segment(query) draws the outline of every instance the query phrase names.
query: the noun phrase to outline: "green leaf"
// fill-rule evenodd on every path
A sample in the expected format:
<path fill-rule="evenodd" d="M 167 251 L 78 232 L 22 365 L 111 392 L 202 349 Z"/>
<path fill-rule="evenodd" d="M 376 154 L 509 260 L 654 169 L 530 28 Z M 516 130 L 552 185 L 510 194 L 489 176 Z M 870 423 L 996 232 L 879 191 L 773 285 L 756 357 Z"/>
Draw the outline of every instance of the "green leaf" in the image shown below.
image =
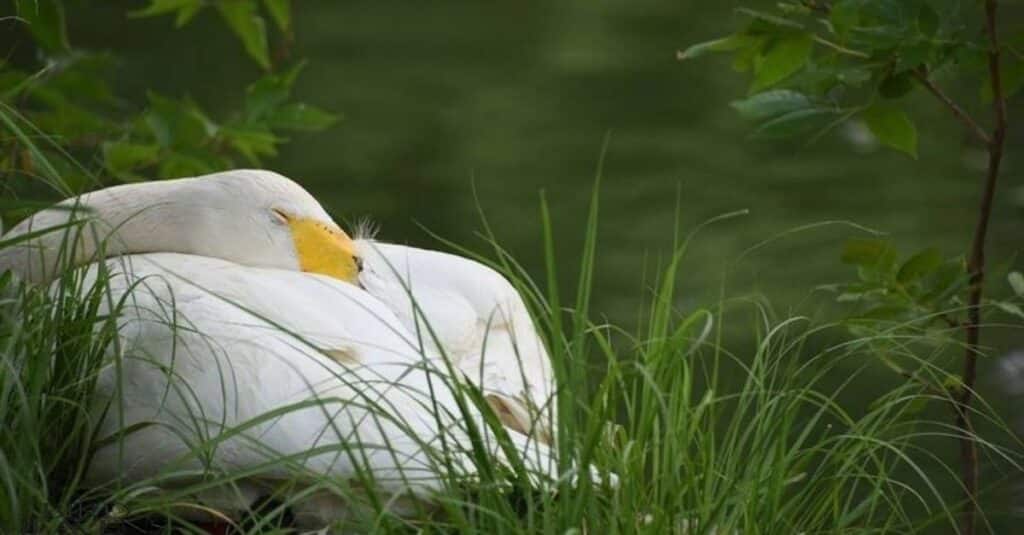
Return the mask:
<path fill-rule="evenodd" d="M 735 11 L 740 14 L 753 18 L 755 22 L 760 22 L 778 28 L 800 30 L 804 28 L 802 24 L 789 19 L 746 8 L 737 8 Z"/>
<path fill-rule="evenodd" d="M 962 259 L 947 261 L 937 268 L 933 274 L 928 275 L 924 285 L 928 291 L 919 300 L 926 304 L 937 304 L 941 306 L 946 306 L 948 301 L 968 285 L 969 279 Z"/>
<path fill-rule="evenodd" d="M 155 144 L 144 144 L 125 142 L 105 142 L 102 147 L 105 165 L 107 169 L 116 174 L 128 172 L 156 161 L 161 148 Z"/>
<path fill-rule="evenodd" d="M 775 139 L 790 137 L 815 130 L 822 127 L 835 118 L 836 112 L 830 109 L 812 108 L 784 114 L 761 125 L 753 134 L 754 138 Z"/>
<path fill-rule="evenodd" d="M 714 52 L 728 52 L 752 46 L 758 43 L 761 39 L 745 34 L 734 34 L 726 37 L 693 45 L 684 50 L 677 53 L 677 60 L 687 60 L 696 58 Z"/>
<path fill-rule="evenodd" d="M 833 28 L 838 35 L 844 36 L 850 32 L 859 22 L 860 14 L 860 2 L 847 0 L 841 1 L 832 6 L 830 14 L 830 22 Z"/>
<path fill-rule="evenodd" d="M 839 71 L 835 77 L 841 82 L 852 87 L 857 87 L 871 79 L 872 75 L 871 71 L 869 69 L 860 67 L 850 67 Z"/>
<path fill-rule="evenodd" d="M 142 9 L 135 10 L 128 13 L 129 17 L 137 18 L 157 16 L 177 12 L 176 25 L 180 27 L 187 23 L 190 18 L 203 7 L 203 0 L 151 0 L 148 6 Z"/>
<path fill-rule="evenodd" d="M 754 60 L 755 76 L 750 92 L 756 93 L 775 85 L 784 80 L 803 68 L 810 58 L 813 47 L 813 40 L 811 36 L 806 34 L 791 34 L 780 39 L 758 58 Z"/>
<path fill-rule="evenodd" d="M 938 14 L 933 7 L 926 3 L 923 3 L 919 10 L 917 22 L 919 31 L 924 35 L 930 37 L 934 36 L 937 32 L 940 24 L 940 19 Z"/>
<path fill-rule="evenodd" d="M 317 131 L 325 129 L 332 125 L 338 120 L 338 116 L 325 111 L 319 108 L 301 103 L 292 103 L 283 106 L 269 113 L 266 118 L 268 124 L 274 128 L 309 131 Z"/>
<path fill-rule="evenodd" d="M 288 100 L 295 80 L 306 64 L 300 62 L 287 70 L 280 73 L 267 75 L 247 87 L 245 101 L 246 118 L 248 122 L 256 122 L 262 120 L 269 114 Z"/>
<path fill-rule="evenodd" d="M 248 54 L 264 69 L 270 69 L 269 51 L 266 28 L 263 18 L 258 15 L 255 0 L 221 0 L 215 4 L 227 24 L 242 42 Z"/>
<path fill-rule="evenodd" d="M 226 127 L 221 130 L 221 134 L 229 144 L 248 159 L 251 164 L 260 164 L 260 156 L 271 156 L 276 155 L 276 146 L 281 140 L 270 131 L 264 128 L 257 128 Z"/>
<path fill-rule="evenodd" d="M 1013 290 L 1017 296 L 1024 297 L 1024 276 L 1019 272 L 1014 271 L 1009 273 L 1007 278 L 1010 285 Z"/>
<path fill-rule="evenodd" d="M 915 69 L 930 64 L 934 55 L 936 48 L 934 44 L 929 40 L 919 40 L 899 48 L 899 57 L 895 68 L 899 71 Z"/>
<path fill-rule="evenodd" d="M 909 117 L 900 109 L 884 104 L 874 104 L 863 113 L 863 117 L 869 129 L 878 139 L 882 143 L 890 147 L 907 154 L 916 159 L 917 155 L 917 131 Z"/>
<path fill-rule="evenodd" d="M 929 248 L 914 255 L 907 260 L 900 268 L 897 274 L 896 280 L 901 284 L 905 284 L 910 282 L 934 271 L 943 261 L 942 255 L 937 249 Z"/>
<path fill-rule="evenodd" d="M 769 40 L 763 36 L 751 36 L 751 43 L 747 46 L 736 50 L 732 64 L 732 68 L 738 72 L 745 72 L 749 71 L 753 68 L 755 61 L 759 56 L 763 45 Z"/>
<path fill-rule="evenodd" d="M 264 0 L 264 4 L 281 32 L 289 32 L 291 25 L 291 0 Z"/>
<path fill-rule="evenodd" d="M 879 86 L 879 94 L 884 97 L 890 99 L 900 98 L 908 93 L 915 88 L 916 84 L 911 73 L 907 72 L 891 75 L 886 77 Z"/>
<path fill-rule="evenodd" d="M 1022 319 L 1024 319 L 1024 311 L 1016 304 L 1007 302 L 997 301 L 993 303 L 998 307 L 998 308 L 1007 313 Z"/>
<path fill-rule="evenodd" d="M 1018 92 L 1024 85 L 1024 63 L 1018 59 L 1011 57 L 1007 54 L 1003 54 L 1001 61 L 1001 79 L 1004 98 L 1008 98 Z M 980 90 L 980 98 L 985 103 L 990 103 L 993 99 L 993 93 L 991 85 L 991 79 L 987 68 Z"/>
<path fill-rule="evenodd" d="M 17 15 L 28 23 L 29 31 L 42 49 L 49 53 L 64 52 L 70 50 L 63 7 L 63 3 L 52 0 L 15 0 L 15 4 Z"/>
<path fill-rule="evenodd" d="M 175 28 L 181 28 L 188 24 L 205 5 L 197 2 L 193 5 L 181 9 L 177 14 L 175 21 Z"/>
<path fill-rule="evenodd" d="M 216 134 L 218 126 L 214 123 L 190 100 L 177 101 L 166 98 L 151 92 L 148 96 L 150 103 L 150 107 L 143 116 L 143 120 L 149 131 L 161 146 L 199 147 Z"/>
<path fill-rule="evenodd" d="M 176 153 L 171 153 L 166 155 L 161 159 L 158 171 L 158 176 L 163 179 L 202 175 L 210 173 L 228 167 L 225 165 L 214 165 L 210 162 L 202 158 L 192 155 Z"/>
<path fill-rule="evenodd" d="M 731 106 L 745 119 L 755 121 L 764 120 L 788 113 L 810 108 L 814 105 L 811 100 L 803 94 L 792 90 L 772 90 L 754 95 L 746 99 L 732 102 Z"/>

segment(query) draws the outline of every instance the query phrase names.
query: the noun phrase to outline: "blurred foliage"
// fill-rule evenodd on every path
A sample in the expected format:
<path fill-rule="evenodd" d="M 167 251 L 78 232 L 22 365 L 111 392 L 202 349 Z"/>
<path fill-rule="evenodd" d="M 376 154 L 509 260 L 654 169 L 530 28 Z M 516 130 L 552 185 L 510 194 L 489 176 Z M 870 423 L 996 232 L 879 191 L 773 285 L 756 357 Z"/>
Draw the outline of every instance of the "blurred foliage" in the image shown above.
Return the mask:
<path fill-rule="evenodd" d="M 777 3 L 775 12 L 740 8 L 736 11 L 748 20 L 743 30 L 724 37 L 692 46 L 676 55 L 682 61 L 717 52 L 732 53 L 734 69 L 752 75 L 748 96 L 731 104 L 743 118 L 757 124 L 755 136 L 767 138 L 798 138 L 812 142 L 846 122 L 858 117 L 880 143 L 917 159 L 919 134 L 903 98 L 921 87 L 936 96 L 982 145 L 988 146 L 994 137 L 945 94 L 936 81 L 967 80 L 980 88 L 977 98 L 983 103 L 993 100 L 988 62 L 990 45 L 979 2 L 954 0 L 802 0 Z M 886 240 L 854 239 L 846 244 L 841 260 L 857 268 L 858 281 L 823 287 L 836 292 L 840 302 L 854 303 L 859 307 L 850 325 L 858 333 L 908 330 L 948 343 L 968 324 L 971 304 L 967 298 L 971 270 L 964 256 L 947 258 L 936 248 L 923 249 L 901 258 L 893 244 Z M 1022 86 L 1021 33 L 1001 41 L 1004 99 L 1011 96 Z M 1002 311 L 1017 320 L 1024 319 L 1020 305 L 1012 300 L 983 300 L 986 309 Z M 1008 279 L 1020 289 L 1020 275 L 1012 272 Z M 960 384 L 955 377 L 945 382 L 944 387 Z M 904 374 L 900 366 L 887 362 L 889 366 Z M 940 385 L 927 385 L 941 391 Z"/>
<path fill-rule="evenodd" d="M 35 48 L 30 66 L 0 60 L 0 104 L 24 121 L 23 128 L 46 138 L 42 155 L 63 168 L 55 169 L 69 193 L 99 184 L 196 175 L 241 166 L 260 166 L 263 158 L 275 156 L 287 132 L 317 131 L 331 126 L 338 117 L 313 105 L 293 101 L 291 91 L 304 63 L 289 60 L 292 37 L 290 1 L 286 0 L 228 0 L 213 3 L 200 0 L 152 0 L 147 6 L 127 13 L 128 18 L 172 16 L 176 27 L 181 28 L 211 6 L 239 40 L 248 56 L 262 68 L 263 76 L 239 90 L 237 107 L 212 113 L 188 96 L 173 96 L 150 91 L 142 109 L 126 104 L 110 81 L 117 64 L 117 53 L 78 49 L 69 41 L 63 1 L 12 0 L 16 17 L 30 32 Z M 12 133 L 0 139 L 0 174 L 11 176 L 16 173 L 30 176 L 39 173 L 37 156 L 27 152 Z M 59 154 L 70 154 L 85 166 L 77 167 Z M 280 45 L 271 53 L 271 33 Z M 271 32 L 265 19 L 273 20 Z"/>
<path fill-rule="evenodd" d="M 801 136 L 814 140 L 854 117 L 860 117 L 881 143 L 917 158 L 917 129 L 899 100 L 924 85 L 918 82 L 931 78 L 975 78 L 981 99 L 992 99 L 986 69 L 987 41 L 981 26 L 977 2 L 954 0 L 805 0 L 780 2 L 775 13 L 742 8 L 736 11 L 750 20 L 744 29 L 726 37 L 692 46 L 677 55 L 682 61 L 714 52 L 732 52 L 734 69 L 751 73 L 750 96 L 732 104 L 742 116 L 758 124 L 756 135 L 771 138 Z M 1024 66 L 1018 46 L 1024 39 L 1024 32 L 1005 40 L 1005 88 L 1007 97 L 1024 85 Z"/>

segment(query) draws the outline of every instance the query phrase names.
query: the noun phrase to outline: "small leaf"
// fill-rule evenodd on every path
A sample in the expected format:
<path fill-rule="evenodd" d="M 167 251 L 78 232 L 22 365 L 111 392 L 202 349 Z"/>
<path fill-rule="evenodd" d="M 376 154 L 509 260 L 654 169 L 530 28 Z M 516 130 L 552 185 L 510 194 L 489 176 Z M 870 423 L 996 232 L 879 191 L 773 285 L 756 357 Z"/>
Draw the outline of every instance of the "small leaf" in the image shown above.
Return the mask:
<path fill-rule="evenodd" d="M 879 86 L 879 94 L 884 97 L 890 99 L 900 98 L 913 90 L 916 85 L 911 73 L 907 72 L 903 72 L 898 74 L 887 76 Z"/>
<path fill-rule="evenodd" d="M 197 2 L 195 4 L 181 9 L 177 14 L 175 20 L 175 28 L 181 28 L 188 24 L 205 5 L 201 3 Z"/>
<path fill-rule="evenodd" d="M 924 283 L 927 293 L 920 298 L 921 302 L 927 304 L 936 304 L 940 306 L 946 306 L 948 300 L 952 298 L 968 285 L 969 280 L 962 258 L 951 261 L 947 261 L 937 268 L 934 273 L 929 275 Z"/>
<path fill-rule="evenodd" d="M 677 52 L 677 58 L 679 61 L 693 59 L 714 52 L 727 52 L 736 50 L 753 45 L 759 41 L 759 39 L 746 34 L 734 34 L 726 37 L 693 45 L 682 51 Z"/>
<path fill-rule="evenodd" d="M 917 155 L 917 131 L 910 119 L 902 110 L 888 105 L 878 104 L 872 106 L 863 113 L 863 117 L 869 129 L 878 139 L 882 143 L 890 147 L 907 154 L 916 159 Z"/>
<path fill-rule="evenodd" d="M 173 153 L 165 155 L 161 160 L 158 171 L 158 176 L 163 179 L 202 175 L 227 167 L 223 165 L 213 165 L 209 162 L 201 158 L 186 154 Z"/>
<path fill-rule="evenodd" d="M 241 40 L 248 54 L 264 69 L 270 68 L 267 34 L 264 19 L 257 14 L 255 0 L 222 0 L 216 3 L 216 7 L 230 28 Z"/>
<path fill-rule="evenodd" d="M 752 36 L 751 43 L 747 46 L 736 50 L 732 64 L 732 68 L 737 72 L 745 72 L 749 71 L 753 68 L 755 61 L 759 56 L 762 48 L 768 40 L 763 36 Z"/>
<path fill-rule="evenodd" d="M 853 67 L 851 68 L 843 69 L 836 74 L 836 78 L 843 83 L 849 86 L 856 87 L 861 85 L 871 79 L 872 74 L 870 70 L 862 67 Z"/>
<path fill-rule="evenodd" d="M 850 32 L 859 22 L 860 14 L 860 7 L 859 2 L 848 1 L 841 1 L 832 6 L 829 19 L 832 26 L 837 34 L 843 36 Z"/>
<path fill-rule="evenodd" d="M 150 92 L 148 96 L 150 107 L 143 117 L 144 122 L 150 132 L 161 146 L 199 147 L 216 134 L 218 126 L 209 119 L 198 107 L 195 103 L 187 99 L 180 101 L 172 100 Z"/>
<path fill-rule="evenodd" d="M 280 31 L 287 32 L 291 29 L 291 0 L 264 0 L 264 4 Z"/>
<path fill-rule="evenodd" d="M 15 5 L 18 16 L 26 21 L 30 32 L 42 49 L 49 53 L 55 53 L 69 50 L 70 46 L 68 41 L 65 17 L 63 7 L 63 3 L 51 0 L 16 0 Z"/>
<path fill-rule="evenodd" d="M 799 30 L 804 29 L 803 25 L 794 21 L 784 18 L 762 12 L 746 8 L 736 8 L 736 12 L 750 17 L 757 21 L 779 28 Z"/>
<path fill-rule="evenodd" d="M 314 106 L 298 103 L 293 103 L 282 106 L 268 114 L 266 120 L 270 127 L 295 130 L 318 131 L 327 128 L 332 125 L 338 120 L 337 116 Z"/>
<path fill-rule="evenodd" d="M 270 131 L 264 128 L 249 128 L 225 127 L 220 131 L 224 138 L 230 145 L 242 154 L 253 164 L 260 164 L 259 156 L 271 156 L 276 155 L 276 144 L 282 141 Z"/>
<path fill-rule="evenodd" d="M 1006 302 L 997 301 L 993 303 L 1001 310 L 1007 313 L 1022 319 L 1024 319 L 1024 311 L 1017 304 Z"/>
<path fill-rule="evenodd" d="M 176 11 L 197 9 L 202 7 L 203 0 L 151 0 L 148 6 L 144 8 L 128 12 L 128 16 L 134 18 L 151 17 L 171 13 Z"/>
<path fill-rule="evenodd" d="M 810 58 L 813 47 L 813 41 L 810 35 L 804 34 L 791 34 L 780 39 L 761 56 L 755 60 L 755 77 L 750 92 L 756 93 L 775 85 L 784 80 L 803 68 Z"/>
<path fill-rule="evenodd" d="M 746 99 L 732 102 L 731 106 L 745 119 L 755 121 L 764 120 L 788 113 L 813 107 L 811 100 L 801 93 L 790 90 L 772 90 L 754 95 Z"/>
<path fill-rule="evenodd" d="M 916 254 L 911 257 L 900 267 L 896 278 L 898 282 L 905 284 L 932 272 L 942 263 L 943 259 L 941 253 L 936 249 L 930 248 Z"/>
<path fill-rule="evenodd" d="M 754 138 L 775 139 L 785 138 L 812 131 L 824 126 L 836 117 L 836 112 L 830 109 L 812 108 L 784 114 L 761 125 L 753 134 Z"/>
<path fill-rule="evenodd" d="M 124 142 L 107 142 L 102 145 L 105 164 L 108 170 L 116 174 L 128 172 L 145 165 L 155 162 L 161 148 L 155 144 L 144 144 Z"/>
<path fill-rule="evenodd" d="M 1017 296 L 1024 297 L 1024 276 L 1019 272 L 1015 271 L 1008 274 L 1008 281 L 1011 287 Z"/>
<path fill-rule="evenodd" d="M 286 102 L 290 95 L 293 83 L 305 65 L 301 62 L 280 73 L 267 75 L 247 87 L 245 99 L 246 116 L 250 122 L 260 120 L 277 107 Z"/>
<path fill-rule="evenodd" d="M 919 40 L 908 45 L 901 47 L 899 51 L 899 57 L 895 68 L 899 71 L 914 69 L 930 64 L 936 50 L 935 45 L 929 40 Z"/>

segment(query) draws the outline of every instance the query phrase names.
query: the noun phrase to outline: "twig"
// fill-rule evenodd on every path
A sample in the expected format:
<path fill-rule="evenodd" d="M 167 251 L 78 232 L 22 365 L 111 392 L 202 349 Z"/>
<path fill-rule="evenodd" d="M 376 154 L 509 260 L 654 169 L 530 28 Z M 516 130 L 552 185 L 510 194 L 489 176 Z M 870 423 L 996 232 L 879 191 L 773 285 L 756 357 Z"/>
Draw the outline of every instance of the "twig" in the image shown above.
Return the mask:
<path fill-rule="evenodd" d="M 989 161 L 968 263 L 968 270 L 971 278 L 968 299 L 968 320 L 965 327 L 966 347 L 963 374 L 963 387 L 956 405 L 957 416 L 955 424 L 962 434 L 960 439 L 961 477 L 966 496 L 960 532 L 965 535 L 973 535 L 975 531 L 975 518 L 977 514 L 978 457 L 969 410 L 969 406 L 972 400 L 980 342 L 980 306 L 982 301 L 985 266 L 985 243 L 995 190 L 1001 164 L 1007 128 L 1007 116 L 1001 78 L 1000 59 L 1000 48 L 996 24 L 997 0 L 985 0 L 985 24 L 989 42 L 988 63 L 993 99 L 994 128 L 988 145 Z"/>
<path fill-rule="evenodd" d="M 991 144 L 992 140 L 988 133 L 964 110 L 954 102 L 931 80 L 923 69 L 913 69 L 912 76 L 927 89 L 947 107 L 971 132 L 977 138 L 983 143 L 987 145 Z"/>
<path fill-rule="evenodd" d="M 807 8 L 826 16 L 830 14 L 831 10 L 831 6 L 829 2 L 825 0 L 803 0 L 802 4 Z"/>
<path fill-rule="evenodd" d="M 861 59 L 870 59 L 871 57 L 869 54 L 856 50 L 848 48 L 828 40 L 813 33 L 812 38 L 815 42 L 832 49 L 840 53 Z"/>

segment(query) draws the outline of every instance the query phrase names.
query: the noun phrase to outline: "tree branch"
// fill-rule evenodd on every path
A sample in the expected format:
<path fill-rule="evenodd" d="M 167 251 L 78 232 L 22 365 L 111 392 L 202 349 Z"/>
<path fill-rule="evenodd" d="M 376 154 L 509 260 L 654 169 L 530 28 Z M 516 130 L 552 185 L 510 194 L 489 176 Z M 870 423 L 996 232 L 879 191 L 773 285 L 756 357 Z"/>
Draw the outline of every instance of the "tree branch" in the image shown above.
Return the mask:
<path fill-rule="evenodd" d="M 986 145 L 990 145 L 992 141 L 988 133 L 964 110 L 959 106 L 934 83 L 923 69 L 913 69 L 912 74 L 915 79 L 944 104 L 948 107 L 955 117 L 960 120 L 977 139 Z"/>
<path fill-rule="evenodd" d="M 989 40 L 988 63 L 993 99 L 994 128 L 988 144 L 989 161 L 967 267 L 971 278 L 968 297 L 968 320 L 965 327 L 966 349 L 964 358 L 963 387 L 956 406 L 956 425 L 962 434 L 960 439 L 961 477 L 966 496 L 960 532 L 965 535 L 973 535 L 975 531 L 975 518 L 977 514 L 978 457 L 969 410 L 973 396 L 980 342 L 980 318 L 985 268 L 985 246 L 993 199 L 1002 159 L 1007 128 L 1007 116 L 1001 78 L 1000 57 L 1000 46 L 996 27 L 998 0 L 985 0 L 985 27 Z"/>

